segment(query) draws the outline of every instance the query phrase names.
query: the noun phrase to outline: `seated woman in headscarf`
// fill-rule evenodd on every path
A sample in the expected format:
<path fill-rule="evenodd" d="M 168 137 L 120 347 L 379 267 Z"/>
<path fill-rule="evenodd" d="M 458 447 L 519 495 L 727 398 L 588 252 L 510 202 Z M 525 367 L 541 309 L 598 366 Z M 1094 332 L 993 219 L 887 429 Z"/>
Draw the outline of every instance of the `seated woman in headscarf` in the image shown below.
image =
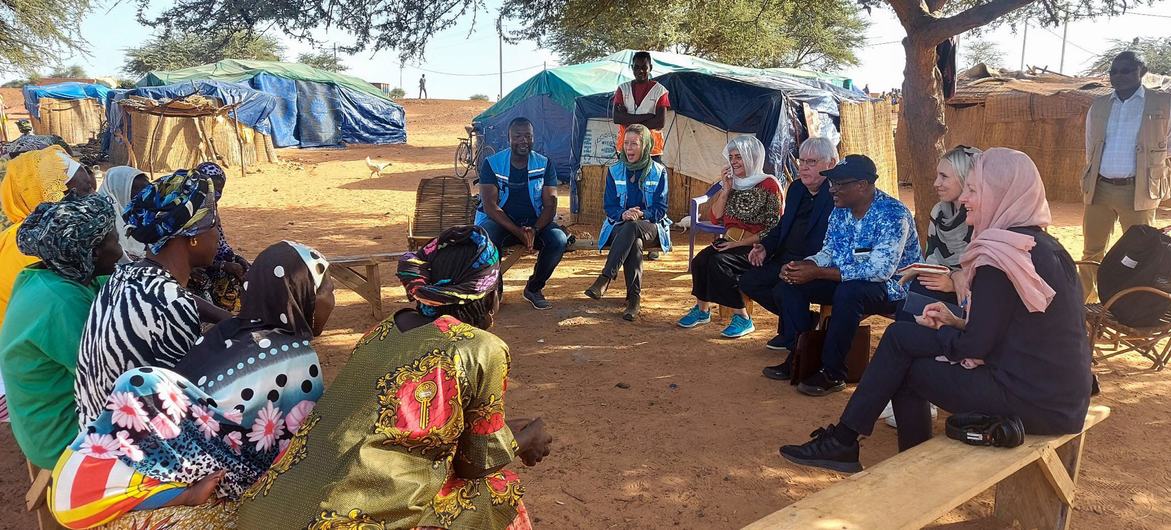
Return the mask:
<path fill-rule="evenodd" d="M 92 182 L 93 177 L 85 170 L 88 179 L 76 176 L 84 169 L 59 146 L 53 145 L 42 149 L 22 152 L 19 157 L 6 163 L 6 177 L 0 183 L 0 210 L 7 225 L 0 234 L 0 330 L 2 330 L 5 316 L 17 275 L 27 266 L 37 262 L 38 258 L 24 254 L 17 245 L 17 233 L 20 225 L 37 206 L 46 201 L 59 201 L 71 187 L 83 192 L 79 184 L 85 182 Z M 0 421 L 6 421 L 8 415 L 4 395 L 4 385 L 0 382 Z"/>
<path fill-rule="evenodd" d="M 955 304 L 960 303 L 956 293 L 956 280 L 963 280 L 955 274 L 961 270 L 960 263 L 973 234 L 973 227 L 966 223 L 967 212 L 958 201 L 973 164 L 974 157 L 983 151 L 965 146 L 958 146 L 945 153 L 939 161 L 934 186 L 940 200 L 931 210 L 924 263 L 949 268 L 951 273 L 931 273 L 912 270 L 902 276 L 901 282 L 910 282 L 907 286 L 910 291 L 937 300 Z M 901 311 L 897 314 L 900 320 L 912 321 L 915 315 Z"/>
<path fill-rule="evenodd" d="M 100 416 L 85 426 L 58 462 L 49 499 L 57 519 L 67 527 L 145 528 L 147 521 L 169 520 L 170 528 L 221 528 L 231 521 L 231 507 L 209 500 L 235 500 L 266 471 L 313 409 L 324 389 L 319 359 L 310 341 L 323 331 L 334 306 L 333 285 L 328 276 L 328 261 L 313 249 L 297 243 L 281 241 L 261 253 L 249 275 L 240 316 L 224 320 L 199 339 L 189 355 L 172 370 L 150 367 L 131 369 L 118 378 Z"/>
<path fill-rule="evenodd" d="M 698 302 L 676 324 L 683 328 L 690 328 L 711 322 L 711 305 L 716 304 L 732 308 L 733 318 L 720 334 L 727 338 L 739 338 L 755 331 L 755 327 L 746 309 L 739 287 L 739 276 L 752 267 L 748 256 L 754 244 L 759 243 L 761 236 L 778 224 L 782 211 L 782 191 L 776 178 L 764 173 L 765 149 L 762 143 L 753 136 L 740 136 L 731 140 L 724 149 L 724 156 L 729 163 L 722 176 L 720 189 L 711 200 L 709 214 L 713 222 L 725 226 L 726 232 L 697 254 L 691 262 L 692 292 Z"/>
<path fill-rule="evenodd" d="M 243 290 L 242 286 L 249 264 L 247 260 L 236 254 L 226 240 L 221 223 L 217 228 L 219 239 L 217 252 L 213 263 L 207 267 L 195 269 L 188 284 L 190 290 L 211 301 L 222 309 L 235 313 L 240 310 L 240 297 Z M 211 180 L 216 189 L 216 203 L 220 201 L 226 181 L 226 174 L 218 165 L 210 162 L 203 162 L 192 171 L 196 176 Z"/>
<path fill-rule="evenodd" d="M 123 263 L 128 263 L 136 261 L 146 256 L 146 250 L 145 245 L 126 234 L 126 224 L 122 218 L 122 214 L 130 203 L 132 198 L 136 196 L 150 184 L 150 179 L 144 172 L 129 166 L 117 166 L 108 170 L 100 187 L 98 193 L 107 197 L 113 202 L 117 215 L 116 219 L 117 229 L 121 244 L 125 254 Z"/>
<path fill-rule="evenodd" d="M 94 195 L 83 197 L 70 195 L 59 202 L 41 204 L 22 222 L 17 235 L 17 244 L 22 252 L 41 261 L 27 267 L 17 276 L 5 326 L 0 332 L 0 370 L 3 374 L 14 438 L 29 462 L 40 468 L 51 469 L 66 446 L 77 434 L 76 409 L 72 388 L 82 330 L 91 305 L 100 286 L 112 272 L 121 252 L 114 229 L 115 210 L 104 198 Z"/>
<path fill-rule="evenodd" d="M 118 267 L 107 284 L 100 290 L 88 317 L 80 346 L 75 390 L 81 427 L 92 421 L 104 410 L 115 380 L 128 369 L 140 367 L 172 368 L 188 353 L 201 332 L 200 310 L 196 298 L 184 288 L 193 268 L 210 264 L 216 251 L 218 217 L 212 186 L 208 180 L 177 173 L 160 179 L 134 198 L 123 216 L 130 235 L 148 246 L 148 255 L 138 262 Z"/>
<path fill-rule="evenodd" d="M 611 281 L 617 276 L 619 267 L 623 268 L 626 284 L 626 308 L 623 314 L 625 320 L 634 321 L 639 312 L 640 304 L 643 246 L 657 243 L 665 253 L 671 250 L 669 231 L 672 221 L 667 217 L 668 199 L 668 177 L 665 167 L 651 159 L 652 140 L 650 130 L 639 124 L 628 126 L 623 139 L 619 162 L 610 167 L 604 193 L 604 208 L 607 217 L 603 222 L 598 239 L 599 250 L 609 245 L 610 251 L 601 274 L 584 293 L 592 299 L 602 299 Z"/>
<path fill-rule="evenodd" d="M 971 293 L 966 319 L 955 315 L 942 302 L 927 306 L 916 322 L 897 322 L 889 326 L 838 424 L 816 430 L 809 443 L 781 447 L 781 455 L 795 463 L 847 472 L 860 472 L 858 436 L 869 436 L 886 402 L 893 401 L 900 451 L 909 449 L 933 436 L 928 402 L 953 413 L 971 412 L 1019 418 L 1028 434 L 1052 435 L 1081 432 L 1088 407 L 1091 387 L 1091 356 L 1086 334 L 1082 290 L 1074 261 L 1058 241 L 1043 230 L 1052 221 L 1039 171 L 1026 153 L 995 147 L 977 156 L 960 199 L 975 234 L 959 263 L 969 274 L 959 290 Z"/>
<path fill-rule="evenodd" d="M 521 500 L 522 491 L 517 474 L 503 468 L 519 455 L 526 465 L 534 465 L 547 455 L 551 437 L 545 434 L 542 420 L 505 420 L 504 396 L 510 361 L 506 344 L 484 329 L 491 326 L 502 295 L 498 252 L 481 226 L 450 228 L 417 253 L 403 255 L 397 273 L 418 308 L 399 311 L 361 339 L 351 357 L 292 440 L 288 449 L 264 476 L 245 493 L 239 509 L 239 528 L 429 528 L 490 530 L 530 528 Z"/>

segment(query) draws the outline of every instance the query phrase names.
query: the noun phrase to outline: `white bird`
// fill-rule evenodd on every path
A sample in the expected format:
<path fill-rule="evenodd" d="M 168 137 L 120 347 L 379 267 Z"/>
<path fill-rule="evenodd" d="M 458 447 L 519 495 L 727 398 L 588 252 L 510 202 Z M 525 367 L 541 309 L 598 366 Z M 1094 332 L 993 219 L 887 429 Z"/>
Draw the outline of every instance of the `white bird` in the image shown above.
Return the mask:
<path fill-rule="evenodd" d="M 685 232 L 691 227 L 692 221 L 691 217 L 692 216 L 688 215 L 679 220 L 680 221 L 675 222 L 675 226 L 681 228 Z"/>
<path fill-rule="evenodd" d="M 371 171 L 371 177 L 378 177 L 388 168 L 393 165 L 393 163 L 373 160 L 369 157 L 365 157 L 366 164 Z"/>

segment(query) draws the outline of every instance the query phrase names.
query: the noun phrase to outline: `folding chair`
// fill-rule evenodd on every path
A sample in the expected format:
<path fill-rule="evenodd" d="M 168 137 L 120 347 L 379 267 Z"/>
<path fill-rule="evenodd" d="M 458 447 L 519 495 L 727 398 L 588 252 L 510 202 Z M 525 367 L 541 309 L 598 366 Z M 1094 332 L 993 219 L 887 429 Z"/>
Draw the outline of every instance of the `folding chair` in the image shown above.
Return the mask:
<path fill-rule="evenodd" d="M 1152 361 L 1152 368 L 1157 371 L 1162 370 L 1171 358 L 1171 340 L 1159 350 L 1159 342 L 1171 338 L 1171 311 L 1163 313 L 1157 325 L 1146 327 L 1132 327 L 1118 321 L 1110 312 L 1110 308 L 1120 303 L 1128 295 L 1141 292 L 1150 293 L 1165 299 L 1171 299 L 1171 294 L 1146 286 L 1127 288 L 1112 296 L 1104 303 L 1096 303 L 1086 304 L 1086 316 L 1087 332 L 1093 351 L 1094 361 L 1097 362 L 1128 353 L 1134 352 Z M 1090 261 L 1078 261 L 1076 265 L 1088 267 L 1099 267 L 1101 263 Z"/>

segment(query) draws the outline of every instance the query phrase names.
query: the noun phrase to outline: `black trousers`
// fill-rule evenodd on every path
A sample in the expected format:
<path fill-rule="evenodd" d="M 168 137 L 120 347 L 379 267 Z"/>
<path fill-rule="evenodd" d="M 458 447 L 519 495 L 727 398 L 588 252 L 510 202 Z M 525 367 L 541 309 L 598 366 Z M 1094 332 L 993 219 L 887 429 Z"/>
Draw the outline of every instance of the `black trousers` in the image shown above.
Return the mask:
<path fill-rule="evenodd" d="M 752 300 L 768 311 L 778 316 L 782 313 L 780 290 L 776 288 L 782 283 L 779 277 L 782 268 L 786 263 L 803 258 L 792 256 L 782 256 L 778 259 L 766 261 L 759 267 L 752 267 L 742 273 L 739 279 L 739 289 Z M 778 320 L 777 334 L 782 333 L 782 323 Z"/>
<path fill-rule="evenodd" d="M 695 255 L 691 263 L 691 271 L 693 287 L 692 294 L 700 301 L 714 303 L 734 309 L 742 309 L 746 306 L 740 293 L 739 276 L 752 267 L 747 257 L 752 247 L 740 247 L 720 252 L 712 246 L 708 246 Z"/>
<path fill-rule="evenodd" d="M 1032 434 L 1045 434 L 1049 432 L 1044 412 L 1012 396 L 994 379 L 992 369 L 982 366 L 969 370 L 959 365 L 935 360 L 940 353 L 936 348 L 935 330 L 913 323 L 897 322 L 888 327 L 870 363 L 841 416 L 840 423 L 863 435 L 869 435 L 887 403 L 891 401 L 898 426 L 898 450 L 904 451 L 933 437 L 929 402 L 950 413 L 974 412 L 997 415 L 1014 415 L 1020 417 L 1027 431 Z"/>
<path fill-rule="evenodd" d="M 618 269 L 622 268 L 624 273 L 628 299 L 632 297 L 639 297 L 641 292 L 642 258 L 642 251 L 645 245 L 655 244 L 659 241 L 658 228 L 655 224 L 645 220 L 624 221 L 614 226 L 609 239 L 610 251 L 603 269 L 602 274 L 612 279 L 617 277 Z"/>
<path fill-rule="evenodd" d="M 782 335 L 785 347 L 794 352 L 800 334 L 810 331 L 816 324 L 816 314 L 810 312 L 810 303 L 833 304 L 833 314 L 828 323 L 821 358 L 824 373 L 836 380 L 844 380 L 846 376 L 845 360 L 860 322 L 868 315 L 889 313 L 895 311 L 895 304 L 887 300 L 886 288 L 883 283 L 854 280 L 839 282 L 824 280 L 815 280 L 805 284 L 795 285 L 782 282 L 775 288 L 781 301 Z"/>

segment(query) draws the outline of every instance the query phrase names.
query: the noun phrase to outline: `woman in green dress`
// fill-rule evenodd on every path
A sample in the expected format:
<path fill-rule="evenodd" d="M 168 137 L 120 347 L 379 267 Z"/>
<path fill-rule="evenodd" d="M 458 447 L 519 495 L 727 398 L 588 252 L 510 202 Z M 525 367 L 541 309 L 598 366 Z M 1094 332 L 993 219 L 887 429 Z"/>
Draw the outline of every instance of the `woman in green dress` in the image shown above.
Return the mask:
<path fill-rule="evenodd" d="M 397 312 L 361 339 L 351 357 L 291 441 L 286 451 L 260 480 L 245 493 L 239 508 L 238 528 L 491 529 L 522 529 L 531 527 L 521 500 L 523 490 L 515 473 L 503 468 L 518 456 L 530 467 L 547 455 L 552 438 L 545 432 L 542 420 L 505 419 L 504 399 L 510 362 L 507 346 L 488 331 L 501 297 L 499 256 L 482 227 L 460 227 L 447 230 L 417 253 L 404 255 L 397 272 L 416 308 Z"/>

